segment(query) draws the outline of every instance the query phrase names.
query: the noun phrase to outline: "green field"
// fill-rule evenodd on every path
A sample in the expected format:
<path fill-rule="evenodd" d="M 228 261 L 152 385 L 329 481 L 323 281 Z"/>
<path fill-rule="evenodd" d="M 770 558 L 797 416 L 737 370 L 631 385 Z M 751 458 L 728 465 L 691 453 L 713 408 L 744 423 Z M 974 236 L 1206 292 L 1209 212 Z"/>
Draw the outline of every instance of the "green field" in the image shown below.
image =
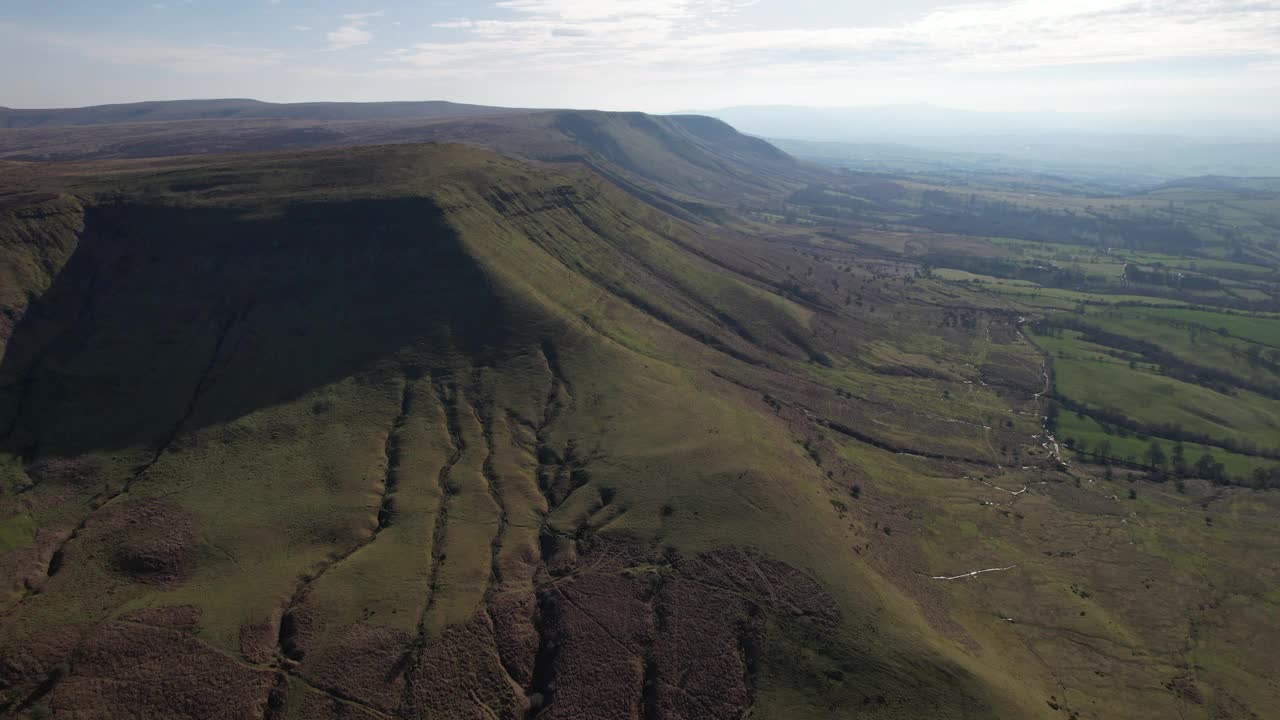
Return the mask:
<path fill-rule="evenodd" d="M 1093 408 L 1117 411 L 1146 426 L 1174 425 L 1215 438 L 1239 438 L 1263 448 L 1273 448 L 1280 437 L 1280 402 L 1241 389 L 1229 395 L 1163 375 L 1148 366 L 1139 365 L 1132 369 L 1126 360 L 1108 356 L 1094 347 L 1068 340 L 1060 342 L 1055 339 L 1042 343 L 1053 356 L 1057 390 L 1066 398 Z"/>
<path fill-rule="evenodd" d="M 1152 442 L 1159 444 L 1166 458 L 1173 458 L 1176 443 L 1156 436 L 1140 436 L 1134 433 L 1104 425 L 1086 415 L 1063 411 L 1057 422 L 1057 432 L 1061 440 L 1082 451 L 1097 463 L 1108 457 L 1127 464 L 1145 466 Z M 1206 454 L 1224 465 L 1227 473 L 1240 482 L 1248 483 L 1255 469 L 1270 470 L 1280 466 L 1280 461 L 1230 452 L 1217 447 L 1188 442 L 1182 444 L 1186 462 L 1193 464 Z"/>
<path fill-rule="evenodd" d="M 1280 352 L 1270 352 L 1273 348 L 1220 332 L 1224 316 L 1197 318 L 1186 312 L 1123 308 L 1093 311 L 1087 314 L 1087 323 L 1108 332 L 1153 344 L 1186 363 L 1229 372 L 1264 386 L 1280 385 Z M 1205 320 L 1218 326 L 1201 324 L 1197 320 Z M 1279 327 L 1280 321 L 1270 321 Z"/>

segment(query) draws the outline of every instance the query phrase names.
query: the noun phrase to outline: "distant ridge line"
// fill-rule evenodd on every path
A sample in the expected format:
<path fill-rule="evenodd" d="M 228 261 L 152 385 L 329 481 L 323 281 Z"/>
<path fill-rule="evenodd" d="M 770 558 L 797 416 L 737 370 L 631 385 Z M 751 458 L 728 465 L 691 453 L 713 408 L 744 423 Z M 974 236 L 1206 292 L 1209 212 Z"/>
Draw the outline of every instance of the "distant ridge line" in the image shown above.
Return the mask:
<path fill-rule="evenodd" d="M 16 129 L 105 125 L 123 123 L 229 119 L 274 119 L 339 121 L 459 118 L 527 113 L 535 110 L 455 103 L 441 100 L 368 102 L 324 102 L 274 103 L 242 98 L 138 102 L 100 105 L 71 108 L 48 108 L 20 109 L 0 107 L 0 128 Z"/>

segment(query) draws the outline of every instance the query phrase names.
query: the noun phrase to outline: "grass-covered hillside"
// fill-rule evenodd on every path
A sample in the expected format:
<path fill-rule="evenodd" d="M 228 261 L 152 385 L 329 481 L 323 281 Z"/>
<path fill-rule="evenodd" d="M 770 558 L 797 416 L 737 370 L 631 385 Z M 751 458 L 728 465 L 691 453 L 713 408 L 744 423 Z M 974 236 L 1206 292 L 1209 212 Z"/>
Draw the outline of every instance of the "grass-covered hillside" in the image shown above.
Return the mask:
<path fill-rule="evenodd" d="M 765 142 L 741 134 L 721 121 L 701 116 L 654 116 L 641 113 L 608 113 L 592 111 L 464 112 L 453 106 L 441 109 L 410 104 L 404 108 L 396 104 L 339 105 L 331 112 L 308 105 L 249 106 L 219 117 L 210 109 L 202 116 L 163 104 L 149 109 L 170 121 L 149 121 L 151 113 L 132 118 L 113 105 L 86 116 L 103 119 L 88 125 L 71 124 L 76 111 L 57 111 L 60 122 L 0 128 L 0 161 L 62 162 L 437 142 L 463 143 L 530 160 L 585 163 L 628 191 L 675 214 L 704 213 L 707 200 L 731 205 L 745 198 L 769 197 L 795 187 L 806 173 L 794 159 Z"/>
<path fill-rule="evenodd" d="M 826 173 L 705 119 L 553 113 L 479 131 L 469 142 L 59 164 L 7 162 L 0 194 L 0 713 L 15 717 L 516 718 L 1263 718 L 1280 702 L 1273 681 L 1280 495 L 1235 479 L 1266 465 L 1271 414 L 1270 317 L 1249 288 L 1268 294 L 1265 219 L 1239 241 L 1203 234 L 1195 248 L 1165 247 L 1155 231 L 1109 252 L 1070 240 L 982 234 L 983 203 L 1011 202 L 999 184 L 956 189 L 913 178 Z M 1137 275 L 1187 263 L 1223 284 L 1210 303 L 1185 283 L 1138 282 Z M 1051 283 L 1032 273 L 1058 242 L 1081 256 L 1081 283 Z M 1141 451 L 1180 441 L 1187 466 L 1143 464 Z M 1077 197 L 1060 193 L 1042 213 L 1076 213 Z M 1225 472 L 1196 472 L 1202 445 Z M 1112 437 L 1112 457 L 1095 455 L 1099 437 Z"/>

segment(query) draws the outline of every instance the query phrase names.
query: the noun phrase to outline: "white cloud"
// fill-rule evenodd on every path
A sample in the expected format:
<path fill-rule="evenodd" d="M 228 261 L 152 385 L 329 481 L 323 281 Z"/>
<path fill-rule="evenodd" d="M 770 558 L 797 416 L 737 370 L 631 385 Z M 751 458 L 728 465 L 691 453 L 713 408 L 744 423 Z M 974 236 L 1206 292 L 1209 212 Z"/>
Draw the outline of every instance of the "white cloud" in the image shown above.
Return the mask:
<path fill-rule="evenodd" d="M 563 68 L 565 63 L 594 66 L 646 67 L 678 73 L 694 68 L 749 68 L 768 71 L 789 63 L 834 68 L 883 66 L 964 71 L 1000 71 L 1090 64 L 1258 56 L 1280 57 L 1280 0 L 1008 0 L 944 6 L 901 25 L 757 29 L 734 24 L 735 15 L 752 3 L 732 0 L 502 0 L 493 6 L 508 15 L 437 22 L 435 28 L 460 32 L 459 40 L 427 42 L 395 51 L 389 59 L 413 68 L 472 72 Z"/>
<path fill-rule="evenodd" d="M 690 17 L 700 9 L 695 6 L 704 5 L 708 6 L 714 3 L 698 3 L 687 0 L 503 0 L 496 3 L 496 7 L 536 16 L 553 16 L 566 21 L 583 21 L 638 17 L 664 17 L 669 18 Z"/>
<path fill-rule="evenodd" d="M 260 94 L 270 99 L 392 99 L 428 96 L 505 105 L 670 110 L 744 104 L 838 105 L 925 102 L 978 109 L 1237 108 L 1274 116 L 1280 109 L 1280 0 L 910 0 L 891 12 L 868 9 L 875 0 L 471 0 L 428 0 L 428 17 L 439 20 L 419 42 L 378 53 L 377 62 L 351 48 L 376 47 L 398 19 L 405 21 L 396 36 L 419 26 L 396 11 L 333 13 L 322 23 L 304 15 L 281 21 L 278 36 L 311 32 L 324 44 L 310 52 L 195 42 L 187 47 L 144 34 L 76 33 L 53 27 L 0 25 L 0 54 L 23 43 L 36 51 L 79 55 L 85 78 L 104 63 L 138 66 L 102 83 L 76 85 L 74 76 L 57 92 L 38 86 L 28 96 L 84 95 L 107 100 L 105 86 L 124 94 L 177 92 L 141 68 L 160 67 L 188 75 L 172 85 L 187 95 Z M 139 7 L 149 11 L 151 2 L 168 4 L 156 17 L 173 16 L 186 0 L 145 0 Z M 0 84 L 14 98 L 17 79 Z"/>
<path fill-rule="evenodd" d="M 328 33 L 326 37 L 330 49 L 337 50 L 349 49 L 366 45 L 372 42 L 374 35 L 366 27 L 369 19 L 384 16 L 383 10 L 373 12 L 349 13 L 341 16 L 347 23 Z"/>
<path fill-rule="evenodd" d="M 327 33 L 326 37 L 330 48 L 338 50 L 357 47 L 369 44 L 373 38 L 373 34 L 359 25 L 349 24 L 340 27 L 333 31 Z"/>

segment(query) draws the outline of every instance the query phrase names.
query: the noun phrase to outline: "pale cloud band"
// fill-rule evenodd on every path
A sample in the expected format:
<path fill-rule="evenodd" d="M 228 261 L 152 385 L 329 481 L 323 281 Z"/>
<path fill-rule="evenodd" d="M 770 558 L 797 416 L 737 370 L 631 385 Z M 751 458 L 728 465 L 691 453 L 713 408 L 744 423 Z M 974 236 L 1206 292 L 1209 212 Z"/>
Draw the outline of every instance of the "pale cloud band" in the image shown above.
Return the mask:
<path fill-rule="evenodd" d="M 899 69 L 912 65 L 962 71 L 994 71 L 1083 64 L 1144 62 L 1153 60 L 1252 56 L 1262 61 L 1280 58 L 1280 2 L 1249 0 L 1165 0 L 1161 2 L 1117 2 L 1106 0 L 1021 0 L 965 4 L 939 8 L 903 25 L 812 28 L 725 28 L 737 12 L 750 3 L 715 0 L 615 0 L 599 2 L 576 0 L 507 0 L 495 6 L 518 14 L 508 18 L 465 18 L 439 23 L 435 27 L 461 32 L 461 39 L 422 43 L 390 52 L 391 61 L 419 69 L 476 72 L 562 67 L 564 63 L 681 69 L 788 64 L 825 66 L 891 64 Z"/>
<path fill-rule="evenodd" d="M 186 95 L 256 94 L 266 99 L 388 99 L 435 98 L 504 105 L 672 110 L 743 104 L 835 105 L 924 102 L 976 109 L 1038 109 L 1219 108 L 1265 115 L 1280 113 L 1280 0 L 899 0 L 890 13 L 870 0 L 494 0 L 472 3 L 367 0 L 363 8 L 351 0 L 350 13 L 330 15 L 291 1 L 270 5 L 277 29 L 170 40 L 162 32 L 133 37 L 0 21 L 0 47 L 29 44 L 11 57 L 28 62 L 32 52 L 62 52 L 67 82 L 34 84 L 11 78 L 8 96 L 18 87 L 32 97 L 105 96 L 110 87 L 71 87 L 94 67 L 75 68 L 68 56 L 140 68 L 133 77 L 122 71 L 114 95 L 180 88 Z M 179 78 L 149 77 L 140 70 L 169 69 Z M 178 16 L 176 3 L 154 17 Z"/>

